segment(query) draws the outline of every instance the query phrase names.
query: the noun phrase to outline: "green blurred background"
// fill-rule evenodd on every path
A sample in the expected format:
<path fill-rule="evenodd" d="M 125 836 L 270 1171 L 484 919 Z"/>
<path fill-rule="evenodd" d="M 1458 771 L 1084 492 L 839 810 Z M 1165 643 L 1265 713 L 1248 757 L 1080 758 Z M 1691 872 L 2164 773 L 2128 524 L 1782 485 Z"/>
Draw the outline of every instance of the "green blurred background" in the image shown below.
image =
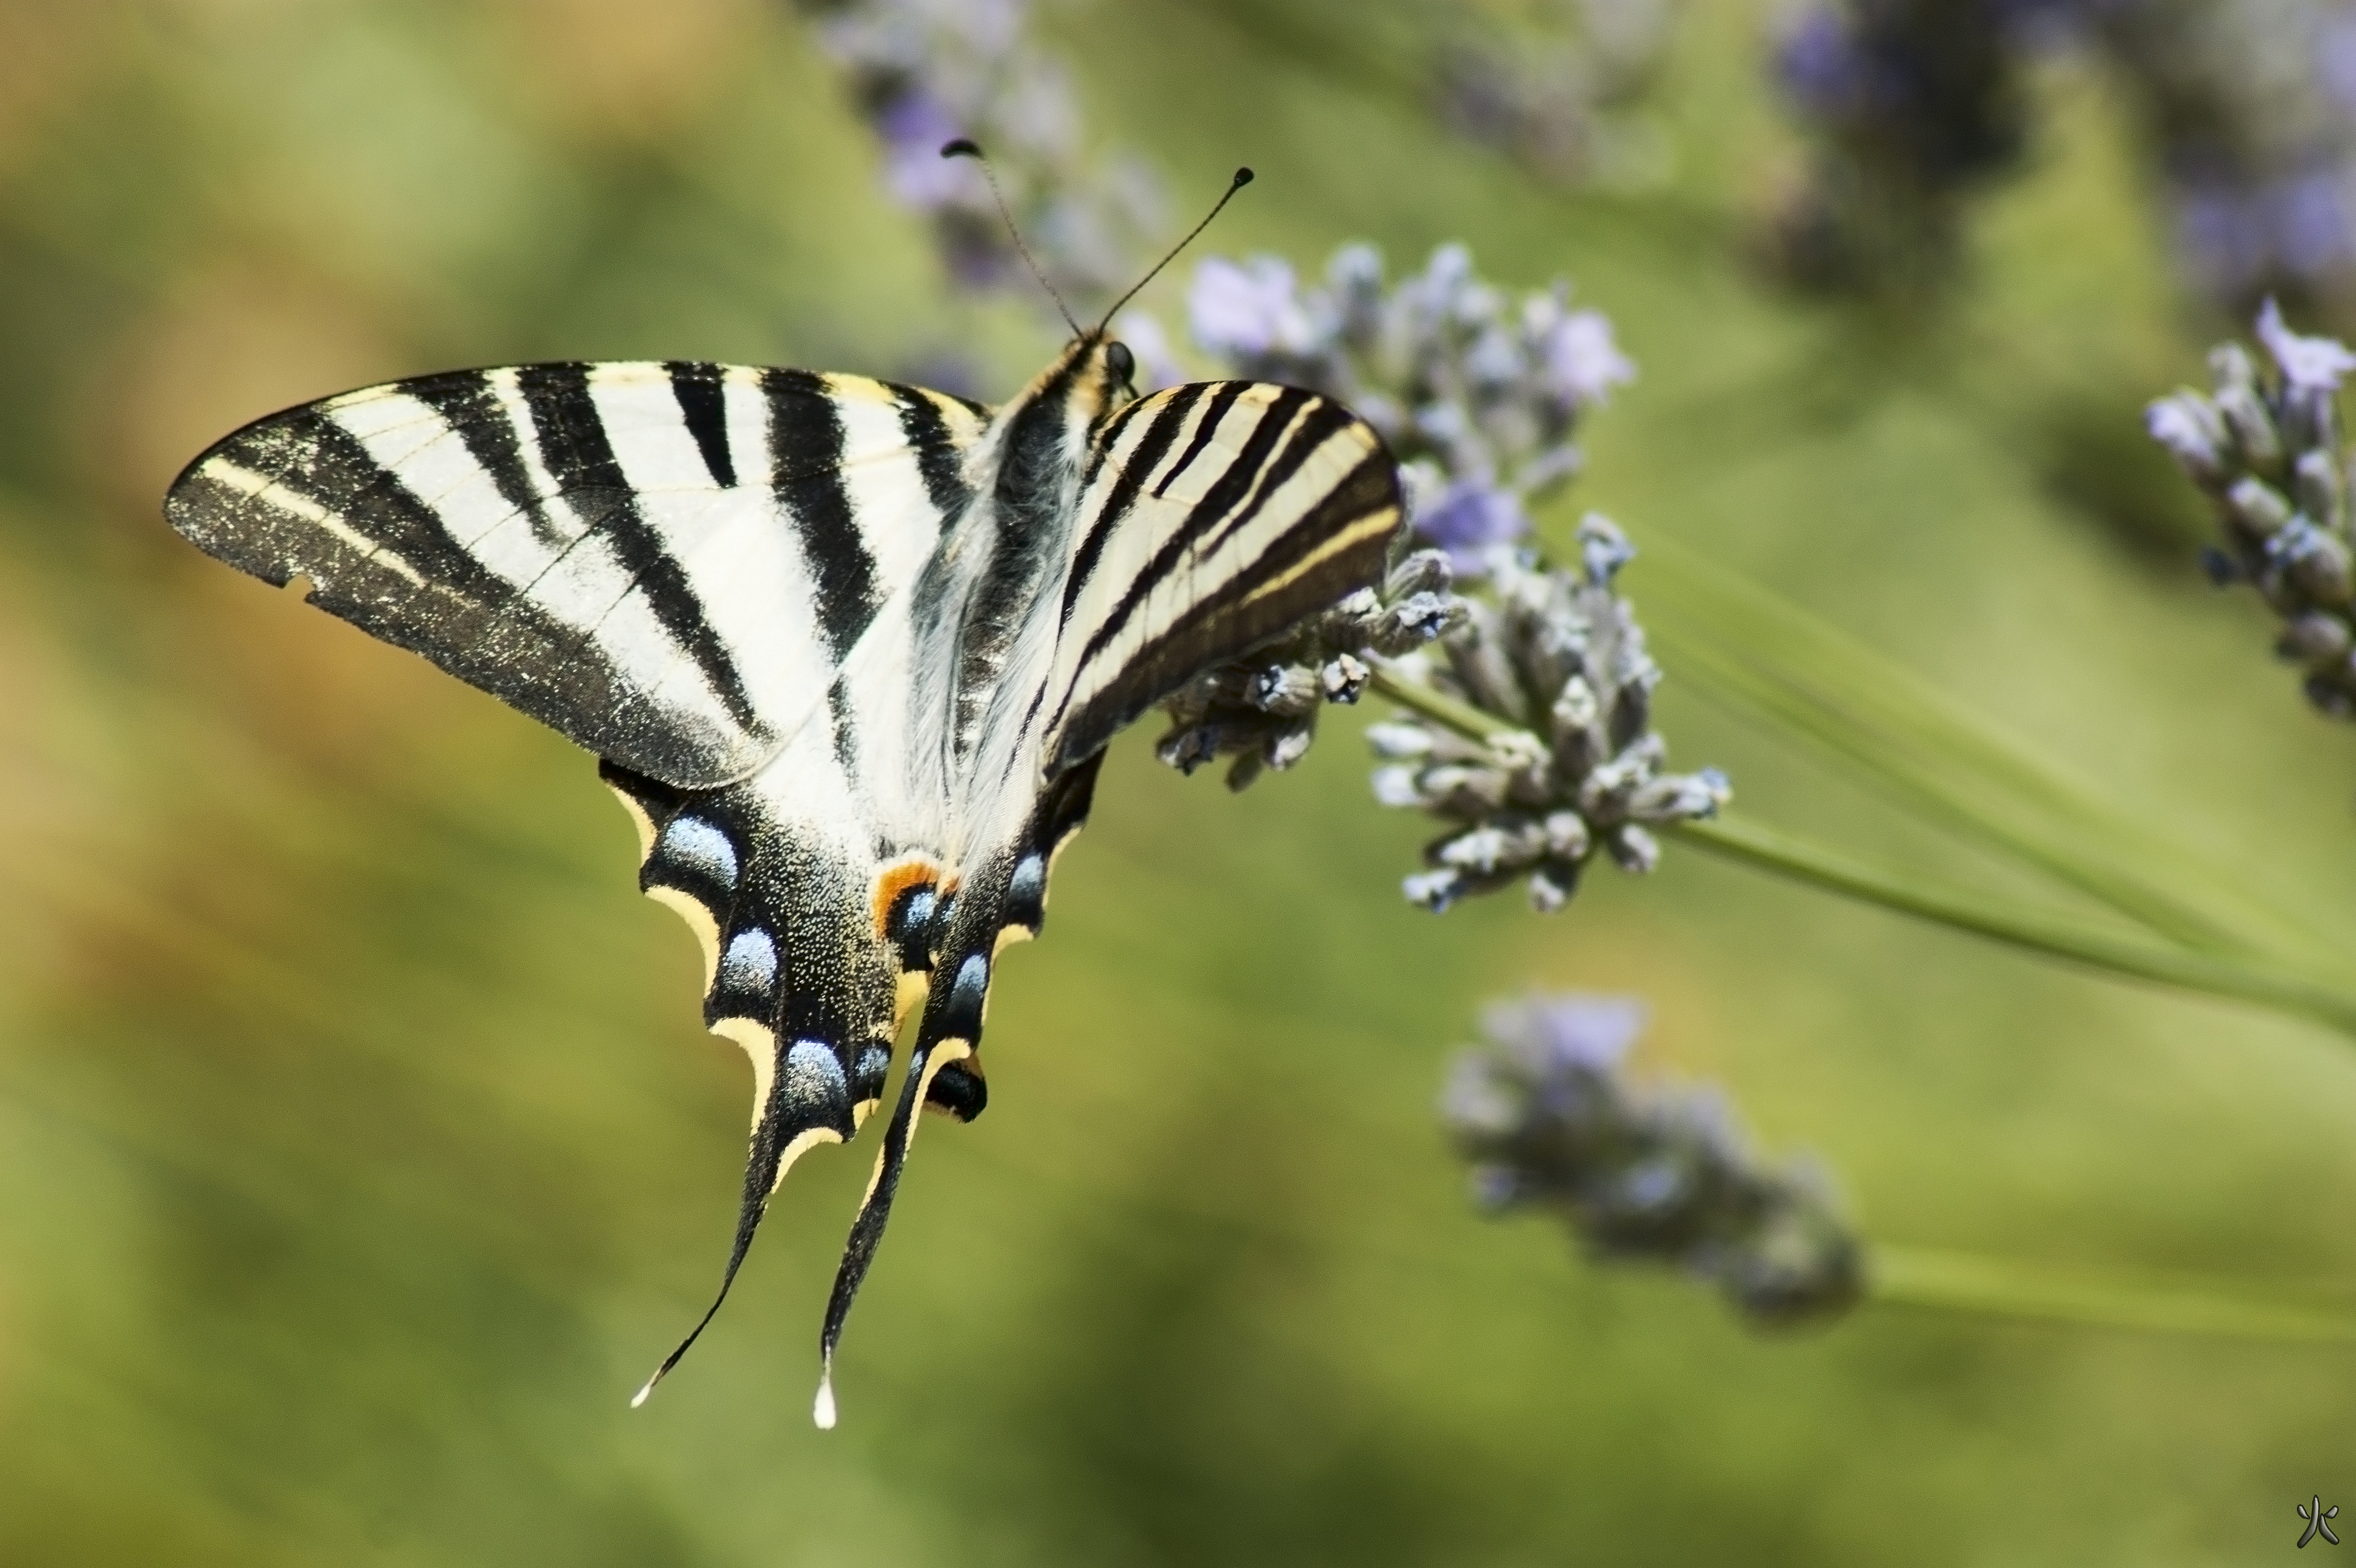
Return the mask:
<path fill-rule="evenodd" d="M 798 1168 L 724 1316 L 646 1410 L 626 1399 L 709 1296 L 734 1219 L 748 1090 L 741 1052 L 700 1033 L 692 939 L 633 889 L 631 832 L 580 754 L 423 664 L 200 557 L 164 528 L 157 498 L 180 463 L 245 418 L 353 384 L 454 365 L 552 357 L 703 357 L 895 373 L 973 344 L 1001 396 L 1054 347 L 1030 304 L 959 305 L 801 24 L 756 0 L 7 0 L 0 5 L 0 1563 L 2233 1563 L 2279 1555 L 2310 1492 L 2356 1500 L 2356 1350 L 2127 1333 L 1871 1304 L 1826 1330 L 1762 1337 L 1676 1277 L 1591 1268 L 1547 1224 L 1479 1222 L 1430 1111 L 1444 1060 L 1486 997 L 1536 984 L 1640 992 L 1656 1009 L 1645 1069 L 1727 1081 L 1764 1143 L 1820 1152 L 1876 1240 L 2328 1300 L 2356 1286 L 2356 1049 L 2321 1028 L 2074 975 L 1672 849 L 1648 882 L 1601 873 L 1558 918 L 1496 898 L 1432 919 L 1398 897 L 1422 825 L 1374 807 L 1346 718 L 1297 771 L 1235 798 L 1117 745 L 1089 832 L 1063 864 L 1049 939 L 1011 961 L 993 1001 L 991 1113 L 928 1133 L 843 1350 L 840 1431 L 809 1424 L 819 1309 L 871 1157 L 864 1144 Z M 2049 73 L 2035 166 L 1976 209 L 1965 278 L 1941 306 L 1900 315 L 1794 303 L 1745 261 L 1762 204 L 1796 156 L 1760 73 L 1766 5 L 1698 0 L 1655 105 L 1676 161 L 1657 189 L 1565 194 L 1442 134 L 1335 0 L 1070 0 L 1041 15 L 1098 131 L 1153 157 L 1187 209 L 1243 161 L 1262 176 L 1209 242 L 1315 263 L 1345 238 L 1373 238 L 1403 267 L 1451 238 L 1515 286 L 1569 271 L 1644 371 L 1592 428 L 1578 505 L 1694 546 L 1817 611 L 2243 875 L 2327 934 L 2356 892 L 2356 738 L 2308 713 L 2254 605 L 2208 590 L 2190 563 L 2201 520 L 2136 423 L 2218 331 L 2177 289 L 2125 116 L 2093 80 Z M 1726 766 L 1746 813 L 1918 868 L 2002 879 L 1683 687 L 1672 664 L 1660 711 L 1678 766 Z M 1178 275 L 1147 303 L 1180 318 Z"/>

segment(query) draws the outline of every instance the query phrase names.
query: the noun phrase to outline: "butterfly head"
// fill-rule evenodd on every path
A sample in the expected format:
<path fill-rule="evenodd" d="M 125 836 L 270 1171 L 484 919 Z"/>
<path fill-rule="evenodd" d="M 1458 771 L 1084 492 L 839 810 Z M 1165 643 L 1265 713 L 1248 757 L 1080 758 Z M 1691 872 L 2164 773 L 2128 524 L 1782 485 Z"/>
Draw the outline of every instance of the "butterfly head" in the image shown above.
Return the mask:
<path fill-rule="evenodd" d="M 1051 403 L 1059 410 L 1059 420 L 1074 432 L 1085 432 L 1136 398 L 1136 357 L 1127 346 L 1100 330 L 1078 335 L 1017 402 L 1030 404 Z"/>
<path fill-rule="evenodd" d="M 1076 386 L 1081 388 L 1100 414 L 1135 397 L 1136 360 L 1129 346 L 1099 330 L 1075 341 L 1072 348 Z"/>

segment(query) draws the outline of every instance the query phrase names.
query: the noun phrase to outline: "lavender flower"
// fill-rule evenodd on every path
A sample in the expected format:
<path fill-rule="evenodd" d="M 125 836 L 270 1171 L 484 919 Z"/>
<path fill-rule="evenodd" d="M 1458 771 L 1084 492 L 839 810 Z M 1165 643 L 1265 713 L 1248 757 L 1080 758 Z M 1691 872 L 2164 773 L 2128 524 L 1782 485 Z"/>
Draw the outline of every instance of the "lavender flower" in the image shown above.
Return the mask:
<path fill-rule="evenodd" d="M 2356 370 L 2356 354 L 2335 339 L 2297 335 L 2288 328 L 2276 302 L 2269 298 L 2263 306 L 2254 328 L 2257 337 L 2277 364 L 2286 392 L 2309 400 L 2320 397 L 2326 405 L 2350 371 Z"/>
<path fill-rule="evenodd" d="M 1472 1166 L 1475 1199 L 1491 1211 L 1536 1207 L 1558 1215 L 1600 1260 L 1666 1262 L 1717 1283 L 1739 1309 L 1758 1321 L 1785 1322 L 1837 1313 L 1856 1302 L 1862 1290 L 1862 1248 L 1843 1223 L 1825 1176 L 1809 1164 L 1765 1165 L 1749 1152 L 1726 1099 L 1714 1089 L 1635 1084 L 1622 1071 L 1626 1052 L 1644 1027 L 1644 1009 L 1634 999 L 1571 994 L 1492 1004 L 1483 1018 L 1489 1042 L 1460 1055 L 1441 1100 L 1441 1116 Z"/>
<path fill-rule="evenodd" d="M 1234 360 L 1264 360 L 1276 356 L 1299 356 L 1310 350 L 1314 332 L 1295 295 L 1295 279 L 1290 266 L 1276 257 L 1259 256 L 1240 264 L 1214 256 L 1199 265 L 1189 298 L 1190 326 L 1197 344 Z"/>
<path fill-rule="evenodd" d="M 1301 291 L 1289 264 L 1268 256 L 1239 263 L 1214 258 L 1198 266 L 1188 300 L 1195 343 L 1242 375 L 1311 387 L 1350 405 L 1380 431 L 1402 464 L 1419 533 L 1449 553 L 1459 573 L 1478 573 L 1494 547 L 1511 542 L 1527 530 L 1526 510 L 1575 474 L 1581 460 L 1573 438 L 1579 420 L 1637 374 L 1600 311 L 1572 307 L 1567 281 L 1515 298 L 1479 278 L 1462 245 L 1440 246 L 1421 273 L 1387 287 L 1380 252 L 1360 243 L 1344 247 L 1329 261 L 1323 286 Z"/>
<path fill-rule="evenodd" d="M 2025 75 L 2033 57 L 2062 40 L 2110 69 L 2152 143 L 2179 254 L 2194 283 L 2212 298 L 2241 310 L 2273 292 L 2308 301 L 2356 299 L 2356 23 L 2342 0 L 1819 0 L 1787 34 L 1777 64 L 1786 98 L 1817 143 L 1810 181 L 1779 220 L 1781 258 L 1804 280 L 1845 285 L 1901 284 L 1934 275 L 1951 262 L 1961 202 L 1972 188 L 2018 166 L 2027 133 Z"/>
<path fill-rule="evenodd" d="M 1578 571 L 1547 570 L 1528 555 L 1497 557 L 1484 592 L 1465 600 L 1462 618 L 1438 640 L 1439 660 L 1418 657 L 1401 673 L 1518 727 L 1480 743 L 1412 714 L 1376 726 L 1368 738 L 1385 765 L 1375 775 L 1376 797 L 1386 805 L 1426 811 L 1448 827 L 1425 851 L 1428 871 L 1408 877 L 1403 887 L 1410 900 L 1440 912 L 1466 896 L 1496 890 L 1526 877 L 1533 908 L 1549 913 L 1569 902 L 1588 863 L 1600 852 L 1626 872 L 1647 873 L 1658 863 L 1659 846 L 1648 827 L 1715 815 L 1731 796 L 1726 778 L 1712 768 L 1687 776 L 1664 772 L 1666 746 L 1650 728 L 1651 693 L 1660 677 L 1629 606 L 1613 592 L 1613 579 L 1633 553 L 1613 523 L 1590 513 L 1578 532 L 1583 560 Z"/>
<path fill-rule="evenodd" d="M 2245 310 L 2271 293 L 2311 303 L 2356 294 L 2356 101 L 2350 97 L 2356 21 L 2340 0 L 2073 0 L 2084 30 L 2115 65 L 2154 143 L 2180 256 L 2197 286 L 2222 305 Z"/>
<path fill-rule="evenodd" d="M 1492 547 L 1510 544 L 1527 532 L 1530 524 L 1519 499 L 1511 492 L 1472 478 L 1451 480 L 1418 510 L 1416 531 L 1445 550 L 1451 558 L 1477 563 L 1486 558 Z"/>
<path fill-rule="evenodd" d="M 1677 8 L 1666 0 L 1549 0 L 1510 18 L 1493 8 L 1453 10 L 1432 70 L 1440 117 L 1459 134 L 1512 155 L 1545 177 L 1565 186 L 1594 183 L 1627 188 L 1655 182 L 1666 171 L 1666 143 L 1642 110 L 1642 102 L 1661 72 Z"/>
<path fill-rule="evenodd" d="M 2336 340 L 2292 332 L 2271 299 L 2259 315 L 2256 332 L 2275 366 L 2269 377 L 2239 344 L 2222 344 L 2209 357 L 2215 388 L 2208 396 L 2186 388 L 2155 402 L 2147 410 L 2147 428 L 2211 500 L 2222 530 L 2222 546 L 2208 552 L 2203 564 L 2220 586 L 2238 580 L 2252 585 L 2284 622 L 2276 652 L 2306 669 L 2305 693 L 2315 706 L 2332 717 L 2356 717 L 2356 619 L 2351 619 L 2351 589 L 2356 589 L 2356 546 L 2347 494 L 2348 456 L 2343 450 L 2334 399 L 2343 378 L 2356 370 L 2356 354 Z"/>
<path fill-rule="evenodd" d="M 821 45 L 843 71 L 884 148 L 884 182 L 895 199 L 930 217 L 950 274 L 966 286 L 1031 285 L 980 170 L 968 162 L 942 160 L 941 145 L 957 137 L 973 138 L 990 150 L 1011 210 L 1049 280 L 1061 291 L 1115 292 L 1135 279 L 1145 239 L 1160 231 L 1163 220 L 1161 188 L 1144 166 L 1130 156 L 1084 156 L 1078 112 L 1064 70 L 1026 39 L 1027 0 L 802 0 L 817 20 Z"/>
<path fill-rule="evenodd" d="M 1787 102 L 1815 142 L 1810 177 L 1775 220 L 1777 259 L 1796 280 L 1819 286 L 1910 288 L 1938 281 L 1953 264 L 1962 199 L 1976 187 L 2017 164 L 2026 138 L 2023 56 L 2035 23 L 2067 6 L 2071 0 L 1822 0 L 1799 16 L 1777 51 L 1777 75 Z"/>
<path fill-rule="evenodd" d="M 1378 253 L 1352 244 L 1332 257 L 1323 287 L 1303 291 L 1281 261 L 1205 262 L 1189 297 L 1194 338 L 1241 374 L 1311 386 L 1348 403 L 1383 433 L 1400 466 L 1410 517 L 1387 580 L 1250 659 L 1207 672 L 1169 706 L 1174 725 L 1159 746 L 1162 761 L 1187 769 L 1235 754 L 1234 788 L 1304 756 L 1323 702 L 1355 702 L 1376 670 L 1483 711 L 1508 738 L 1477 742 L 1423 718 L 1406 717 L 1374 727 L 1378 800 L 1431 811 L 1450 828 L 1426 853 L 1430 869 L 1405 880 L 1407 897 L 1432 910 L 1527 878 L 1533 906 L 1548 912 L 1568 902 L 1584 865 L 1599 851 L 1629 871 L 1650 871 L 1660 851 L 1647 826 L 1714 814 L 1730 794 L 1722 774 L 1666 775 L 1664 743 L 1649 730 L 1650 690 L 1659 678 L 1632 614 L 1610 585 L 1633 552 L 1613 524 L 1592 516 L 1580 527 L 1577 570 L 1550 569 L 1517 545 L 1529 531 L 1527 506 L 1577 472 L 1576 424 L 1635 374 L 1600 312 L 1570 308 L 1566 283 L 1516 298 L 1478 278 L 1462 246 L 1440 246 L 1420 274 L 1387 287 Z"/>

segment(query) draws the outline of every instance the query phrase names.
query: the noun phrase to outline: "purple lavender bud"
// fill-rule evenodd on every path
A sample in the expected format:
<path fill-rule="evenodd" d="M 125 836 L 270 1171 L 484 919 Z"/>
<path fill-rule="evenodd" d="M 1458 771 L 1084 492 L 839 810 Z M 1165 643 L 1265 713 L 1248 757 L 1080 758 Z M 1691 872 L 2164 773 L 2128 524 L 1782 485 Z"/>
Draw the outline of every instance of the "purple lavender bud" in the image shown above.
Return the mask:
<path fill-rule="evenodd" d="M 1580 521 L 1578 535 L 1582 567 L 1590 587 L 1608 588 L 1620 570 L 1635 559 L 1636 552 L 1619 527 L 1601 513 L 1589 512 Z"/>
<path fill-rule="evenodd" d="M 1730 797 L 1730 788 L 1725 775 L 1713 768 L 1693 775 L 1658 777 L 1639 787 L 1629 802 L 1630 814 L 1644 822 L 1663 822 L 1713 818 Z"/>
<path fill-rule="evenodd" d="M 1279 771 L 1287 770 L 1302 759 L 1313 741 L 1313 731 L 1308 721 L 1297 720 L 1291 725 L 1270 733 L 1260 754 L 1269 768 Z M 1249 780 L 1247 776 L 1239 781 L 1231 779 L 1230 788 L 1240 789 Z"/>
<path fill-rule="evenodd" d="M 2314 599 L 2329 604 L 2344 604 L 2350 596 L 2351 585 L 2351 557 L 2348 546 L 2304 517 L 2294 517 L 2266 542 L 2267 557 L 2284 568 L 2299 589 Z"/>
<path fill-rule="evenodd" d="M 2288 388 L 2335 392 L 2349 371 L 2356 369 L 2356 354 L 2334 338 L 2297 335 L 2286 327 L 2276 300 L 2270 297 L 2264 303 L 2256 325 L 2257 335 L 2276 361 Z"/>
<path fill-rule="evenodd" d="M 1359 701 L 1372 677 L 1373 671 L 1352 653 L 1344 652 L 1336 655 L 1318 671 L 1319 686 L 1324 700 L 1336 704 L 1354 705 Z"/>
<path fill-rule="evenodd" d="M 2340 472 L 2332 454 L 2319 448 L 2302 453 L 2293 468 L 2293 489 L 2299 510 L 2326 527 L 2338 520 L 2341 510 Z"/>
<path fill-rule="evenodd" d="M 1466 889 L 1462 875 L 1452 869 L 1410 875 L 1402 880 L 1402 891 L 1408 901 L 1436 914 L 1444 912 L 1462 897 Z"/>
<path fill-rule="evenodd" d="M 1444 552 L 1426 549 L 1408 553 L 1387 576 L 1385 592 L 1395 598 L 1428 592 L 1445 594 L 1452 584 L 1452 571 Z"/>
<path fill-rule="evenodd" d="M 1269 665 L 1251 676 L 1245 692 L 1246 700 L 1256 709 L 1290 716 L 1314 710 L 1319 700 L 1313 671 L 1285 665 Z"/>
<path fill-rule="evenodd" d="M 2290 522 L 2294 511 L 2289 502 L 2274 489 L 2254 477 L 2244 477 L 2228 489 L 2225 499 L 2233 520 L 2253 533 L 2262 537 L 2275 533 Z"/>
<path fill-rule="evenodd" d="M 1538 347 L 1542 360 L 1542 382 L 1547 392 L 1569 407 L 1580 409 L 1606 404 L 1612 388 L 1636 381 L 1637 368 L 1617 347 L 1610 319 L 1596 310 L 1576 310 L 1564 315 L 1546 334 Z"/>
<path fill-rule="evenodd" d="M 1417 532 L 1446 551 L 1459 572 L 1477 571 L 1481 559 L 1490 547 L 1513 542 L 1526 532 L 1529 523 L 1517 497 L 1479 478 L 1468 477 L 1451 481 L 1436 504 L 1419 513 L 1416 520 Z"/>
<path fill-rule="evenodd" d="M 2208 399 L 2188 390 L 2155 401 L 2146 409 L 2146 426 L 2150 437 L 2168 450 L 2190 475 L 2204 481 L 2222 478 L 2225 469 L 2223 450 L 2229 438 L 2222 418 Z"/>
<path fill-rule="evenodd" d="M 916 91 L 900 95 L 875 116 L 875 126 L 885 145 L 885 187 L 898 202 L 920 211 L 933 211 L 950 207 L 990 207 L 986 186 L 977 168 L 969 160 L 942 157 L 940 148 L 965 130 L 944 104 L 926 92 Z"/>
<path fill-rule="evenodd" d="M 1376 650 L 1393 657 L 1440 637 L 1462 618 L 1462 603 L 1446 591 L 1425 591 L 1413 594 L 1391 606 L 1376 629 L 1374 639 Z"/>
<path fill-rule="evenodd" d="M 1776 75 L 1782 87 L 1798 107 L 1811 117 L 1828 120 L 1843 116 L 1859 95 L 1864 69 L 1854 42 L 1839 13 L 1830 5 L 1819 5 L 1804 14 L 1783 39 L 1776 56 Z"/>
<path fill-rule="evenodd" d="M 2282 435 L 2254 385 L 2230 381 L 2218 388 L 2213 402 L 2233 436 L 2239 456 L 2249 466 L 2265 468 L 2278 461 L 2283 452 Z"/>
<path fill-rule="evenodd" d="M 1639 997 L 1565 993 L 1492 1004 L 1483 1015 L 1483 1032 L 1525 1054 L 1523 1058 L 1534 1071 L 1548 1074 L 1570 1069 L 1602 1074 L 1619 1069 L 1647 1024 L 1650 1010 Z"/>
<path fill-rule="evenodd" d="M 1290 265 L 1274 257 L 1256 256 L 1241 265 L 1219 257 L 1207 258 L 1197 268 L 1189 293 L 1190 328 L 1195 340 L 1205 351 L 1241 358 L 1256 358 L 1276 352 L 1301 353 L 1310 349 L 1310 326 L 1295 295 L 1295 279 Z"/>
<path fill-rule="evenodd" d="M 1435 736 L 1432 731 L 1421 724 L 1398 721 L 1385 721 L 1368 726 L 1365 737 L 1377 757 L 1388 760 L 1430 756 L 1435 747 Z"/>
<path fill-rule="evenodd" d="M 1198 768 L 1216 759 L 1220 752 L 1221 732 L 1218 726 L 1206 724 L 1192 726 L 1166 737 L 1156 746 L 1157 759 L 1189 775 Z"/>
<path fill-rule="evenodd" d="M 1541 865 L 1530 875 L 1527 884 L 1527 896 L 1533 911 L 1542 915 L 1558 913 L 1575 894 L 1579 879 L 1577 862 L 1557 860 Z"/>
<path fill-rule="evenodd" d="M 2304 693 L 2314 706 L 2327 716 L 2344 719 L 2356 714 L 2356 700 L 2351 700 L 2350 693 L 2324 675 L 2310 675 L 2303 684 Z"/>
<path fill-rule="evenodd" d="M 2341 617 L 2319 610 L 2296 617 L 2286 623 L 2277 650 L 2284 657 L 2319 669 L 2337 665 L 2345 660 L 2355 641 L 2347 622 Z"/>
<path fill-rule="evenodd" d="M 1661 853 L 1658 841 L 1642 828 L 1631 823 L 1623 823 L 1607 831 L 1603 840 L 1605 850 L 1622 870 L 1637 875 L 1650 874 L 1657 865 Z"/>

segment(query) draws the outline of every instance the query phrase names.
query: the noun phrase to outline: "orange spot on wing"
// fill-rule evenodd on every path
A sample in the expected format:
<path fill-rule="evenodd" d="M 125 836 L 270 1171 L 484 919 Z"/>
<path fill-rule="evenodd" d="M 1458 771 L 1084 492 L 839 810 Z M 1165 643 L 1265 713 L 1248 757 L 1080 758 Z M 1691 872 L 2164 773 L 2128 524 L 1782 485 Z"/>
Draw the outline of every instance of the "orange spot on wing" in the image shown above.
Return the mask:
<path fill-rule="evenodd" d="M 873 929 L 879 940 L 884 938 L 891 911 L 900 896 L 913 886 L 940 884 L 945 874 L 942 867 L 927 857 L 911 855 L 885 868 L 876 877 L 872 902 Z"/>

